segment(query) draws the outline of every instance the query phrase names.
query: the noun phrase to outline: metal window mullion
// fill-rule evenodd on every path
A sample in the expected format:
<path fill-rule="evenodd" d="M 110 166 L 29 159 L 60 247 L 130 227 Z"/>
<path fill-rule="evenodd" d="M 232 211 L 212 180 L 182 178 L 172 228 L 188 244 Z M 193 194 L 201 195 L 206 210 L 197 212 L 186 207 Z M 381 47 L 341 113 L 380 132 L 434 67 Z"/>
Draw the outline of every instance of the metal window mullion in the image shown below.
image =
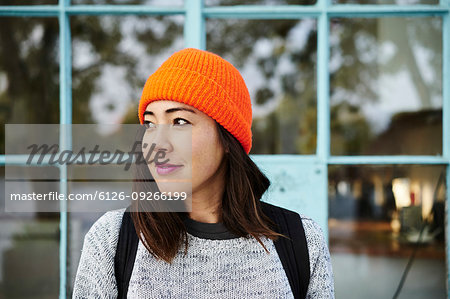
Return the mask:
<path fill-rule="evenodd" d="M 442 55 L 442 91 L 443 113 L 443 133 L 442 137 L 443 145 L 443 157 L 447 158 L 450 164 L 450 10 L 447 14 L 443 15 L 442 26 L 442 40 L 443 44 Z M 441 0 L 441 4 L 442 2 L 447 1 L 447 7 L 450 8 L 450 0 L 445 0 Z"/>
<path fill-rule="evenodd" d="M 329 72 L 328 68 L 329 52 L 329 20 L 325 11 L 318 19 L 317 68 L 317 137 L 316 154 L 320 160 L 326 163 L 328 160 L 330 153 L 330 129 L 329 127 L 330 119 L 329 110 L 330 112 L 329 93 Z"/>
<path fill-rule="evenodd" d="M 184 37 L 184 43 L 185 47 L 191 47 L 205 50 L 206 46 L 206 41 L 205 22 L 205 18 L 203 14 L 203 0 L 185 0 L 185 14 Z"/>
<path fill-rule="evenodd" d="M 447 277 L 446 282 L 447 294 L 447 298 L 450 299 L 450 220 L 450 211 L 449 207 L 450 195 L 450 0 L 440 0 L 440 6 L 446 6 L 449 10 L 446 14 L 442 16 L 442 41 L 443 45 L 442 52 L 442 98 L 443 108 L 442 139 L 443 149 L 442 147 L 443 157 L 447 160 L 448 164 L 446 170 L 446 215 L 445 219 L 446 227 L 446 234 L 445 238 L 446 246 L 446 269 Z"/>
<path fill-rule="evenodd" d="M 60 7 L 57 5 L 31 5 L 25 6 L 0 6 L 0 16 L 17 16 L 40 17 L 46 17 L 53 16 L 55 17 L 59 15 Z"/>
<path fill-rule="evenodd" d="M 60 107 L 60 142 L 61 150 L 71 149 L 71 131 L 67 124 L 72 124 L 72 98 L 71 53 L 71 44 L 70 21 L 66 9 L 70 4 L 70 0 L 59 0 L 59 37 L 60 69 L 60 97 L 59 101 Z M 67 291 L 67 258 L 68 236 L 67 201 L 60 201 L 60 239 L 59 262 L 60 276 L 59 299 L 65 299 Z M 59 166 L 60 172 L 60 193 L 67 195 L 68 190 L 67 177 L 67 165 L 64 164 Z"/>
<path fill-rule="evenodd" d="M 104 14 L 113 15 L 125 15 L 129 14 L 136 15 L 170 15 L 183 14 L 185 10 L 183 7 L 178 7 L 143 5 L 74 5 L 66 8 L 67 13 L 71 15 L 106 15 Z"/>
<path fill-rule="evenodd" d="M 317 7 L 322 11 L 318 18 L 317 35 L 318 33 L 317 42 L 317 105 L 317 135 L 316 154 L 319 160 L 324 163 L 327 163 L 330 155 L 330 130 L 329 125 L 330 121 L 329 84 L 329 70 L 328 66 L 329 62 L 329 17 L 327 15 L 331 0 L 317 0 Z"/>
<path fill-rule="evenodd" d="M 318 0 L 317 5 L 286 5 L 274 6 L 252 5 L 244 5 L 217 7 L 203 7 L 203 1 L 195 0 L 185 0 L 185 7 L 154 6 L 148 5 L 83 5 L 65 6 L 65 12 L 71 15 L 122 15 L 127 14 L 144 15 L 169 15 L 182 14 L 186 11 L 192 12 L 203 13 L 203 17 L 212 18 L 275 19 L 282 19 L 315 17 L 319 17 L 324 10 L 322 1 L 326 2 L 325 10 L 330 17 L 372 17 L 395 16 L 414 16 L 443 15 L 448 13 L 449 9 L 444 0 L 441 0 L 440 5 L 368 5 L 348 4 L 330 5 L 328 0 Z M 26 5 L 22 6 L 0 6 L 0 15 L 5 16 L 33 16 L 37 17 L 54 16 L 59 16 L 60 7 L 56 5 Z"/>
<path fill-rule="evenodd" d="M 420 165 L 420 164 L 427 165 L 448 165 L 448 159 L 438 156 L 413 156 L 401 155 L 391 156 L 387 155 L 385 156 L 331 156 L 328 160 L 328 164 L 335 165 L 339 165 L 343 164 L 348 165 L 385 165 L 389 164 L 396 165 L 411 165 L 415 164 Z"/>
<path fill-rule="evenodd" d="M 446 282 L 447 292 L 447 298 L 450 299 L 450 220 L 450 211 L 449 207 L 450 197 L 450 10 L 449 10 L 447 14 L 443 16 L 442 24 L 442 40 L 443 44 L 442 53 L 442 86 L 443 118 L 443 133 L 442 137 L 443 147 L 443 157 L 446 158 L 448 163 L 446 171 L 446 215 L 445 219 L 446 227 L 446 234 L 445 238 L 446 242 L 446 268 L 447 278 Z M 447 8 L 450 9 L 450 0 L 440 0 L 440 5 L 446 5 Z"/>
<path fill-rule="evenodd" d="M 388 16 L 403 17 L 424 16 L 444 14 L 448 12 L 448 7 L 440 5 L 392 5 L 364 5 L 351 4 L 347 5 L 334 5 L 328 9 L 329 16 L 334 17 L 349 17 L 353 18 L 360 17 L 384 17 Z"/>
<path fill-rule="evenodd" d="M 329 17 L 374 17 L 397 16 L 403 17 L 410 16 L 418 16 L 439 15 L 446 14 L 450 8 L 443 5 L 361 5 L 355 4 L 341 5 L 331 5 L 328 0 L 319 0 L 315 5 L 286 5 L 274 6 L 252 5 L 244 5 L 217 7 L 205 7 L 203 11 L 206 18 L 222 18 L 245 19 L 292 19 L 318 17 L 325 11 Z"/>
<path fill-rule="evenodd" d="M 72 6 L 66 5 L 63 10 L 70 15 L 105 15 L 103 14 L 116 15 L 132 14 L 135 15 L 164 15 L 183 14 L 184 10 L 183 7 L 170 7 L 141 5 L 78 5 Z M 0 15 L 7 16 L 24 16 L 33 17 L 59 16 L 61 5 L 25 5 L 23 6 L 0 6 Z"/>
<path fill-rule="evenodd" d="M 316 155 L 318 160 L 316 172 L 320 175 L 318 185 L 324 193 L 318 200 L 323 202 L 325 209 L 323 212 L 325 224 L 328 222 L 328 198 L 327 194 L 328 190 L 328 161 L 330 154 L 330 118 L 329 85 L 329 34 L 329 20 L 328 11 L 331 0 L 317 0 L 317 5 L 320 9 L 322 13 L 318 16 L 317 35 L 317 86 L 316 90 L 317 96 L 317 132 Z M 325 240 L 329 241 L 328 234 L 328 228 L 324 227 L 324 234 Z"/>
<path fill-rule="evenodd" d="M 322 11 L 317 6 L 293 5 L 272 6 L 252 5 L 236 5 L 238 6 L 206 7 L 203 9 L 204 15 L 208 18 L 222 18 L 245 19 L 297 19 L 300 17 L 318 17 Z"/>

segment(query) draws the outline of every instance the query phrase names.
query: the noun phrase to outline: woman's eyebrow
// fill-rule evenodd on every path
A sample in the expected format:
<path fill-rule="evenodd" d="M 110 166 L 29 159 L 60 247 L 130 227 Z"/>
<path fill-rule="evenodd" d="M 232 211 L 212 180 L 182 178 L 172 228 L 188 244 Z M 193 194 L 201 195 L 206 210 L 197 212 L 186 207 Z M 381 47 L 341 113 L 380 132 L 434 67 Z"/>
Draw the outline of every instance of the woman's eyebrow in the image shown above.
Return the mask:
<path fill-rule="evenodd" d="M 176 108 L 167 109 L 165 112 L 168 113 L 173 113 L 179 111 L 187 111 L 195 114 L 197 113 L 193 110 L 188 108 L 178 107 Z M 153 115 L 155 114 L 151 111 L 145 111 L 143 115 L 143 116 L 148 115 Z"/>
<path fill-rule="evenodd" d="M 166 113 L 171 113 L 179 111 L 187 111 L 195 114 L 197 113 L 193 110 L 188 108 L 180 107 L 176 107 L 178 108 L 173 108 L 166 110 Z"/>

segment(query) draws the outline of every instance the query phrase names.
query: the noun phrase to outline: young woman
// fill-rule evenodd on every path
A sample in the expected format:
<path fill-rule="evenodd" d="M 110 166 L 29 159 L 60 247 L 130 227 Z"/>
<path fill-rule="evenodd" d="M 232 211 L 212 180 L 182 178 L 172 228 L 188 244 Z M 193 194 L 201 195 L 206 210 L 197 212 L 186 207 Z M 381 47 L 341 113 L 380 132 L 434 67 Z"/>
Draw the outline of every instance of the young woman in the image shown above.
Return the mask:
<path fill-rule="evenodd" d="M 134 202 L 131 215 L 134 227 L 139 236 L 139 241 L 127 292 L 127 298 L 299 298 L 293 290 L 274 243 L 279 238 L 285 237 L 275 231 L 274 223 L 263 211 L 263 202 L 259 200 L 269 186 L 270 182 L 248 156 L 252 143 L 251 125 L 252 121 L 251 101 L 245 82 L 237 70 L 229 62 L 210 52 L 188 48 L 175 53 L 166 61 L 147 80 L 141 98 L 138 111 L 140 123 L 146 127 L 142 140 L 154 143 L 157 151 L 164 151 L 166 162 L 162 164 L 150 163 L 136 173 L 148 171 L 162 191 L 175 191 L 172 182 L 189 178 L 191 183 L 189 195 L 191 212 L 159 212 L 143 211 L 139 206 L 140 202 Z M 85 237 L 81 258 L 75 281 L 73 298 L 117 298 L 118 290 L 114 268 L 114 263 L 120 228 L 125 209 L 107 212 L 95 222 Z M 334 284 L 329 252 L 320 227 L 310 218 L 302 216 L 299 227 L 289 227 L 291 231 L 304 230 L 309 260 L 309 281 L 306 298 L 334 298 Z M 142 184 L 135 184 L 134 191 L 141 190 Z M 142 153 L 146 158 L 148 149 L 143 148 Z"/>

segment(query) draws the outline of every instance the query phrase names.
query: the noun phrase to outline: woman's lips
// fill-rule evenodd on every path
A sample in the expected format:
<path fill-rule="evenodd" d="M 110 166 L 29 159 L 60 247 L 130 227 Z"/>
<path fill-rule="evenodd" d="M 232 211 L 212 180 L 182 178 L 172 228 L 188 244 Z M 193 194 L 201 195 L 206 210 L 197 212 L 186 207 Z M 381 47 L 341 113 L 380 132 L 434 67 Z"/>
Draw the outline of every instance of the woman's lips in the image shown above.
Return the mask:
<path fill-rule="evenodd" d="M 182 168 L 184 166 L 182 165 L 165 164 L 161 164 L 156 166 L 156 170 L 159 175 L 167 175 L 172 173 Z"/>

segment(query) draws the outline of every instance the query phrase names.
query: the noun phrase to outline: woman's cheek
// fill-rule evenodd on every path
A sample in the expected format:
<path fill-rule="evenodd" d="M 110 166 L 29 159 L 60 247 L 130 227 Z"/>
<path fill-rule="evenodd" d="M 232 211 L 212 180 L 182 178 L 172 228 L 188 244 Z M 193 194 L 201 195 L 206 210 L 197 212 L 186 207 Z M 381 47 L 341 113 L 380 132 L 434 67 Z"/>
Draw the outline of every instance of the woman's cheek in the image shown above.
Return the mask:
<path fill-rule="evenodd" d="M 194 128 L 192 132 L 192 181 L 193 185 L 202 183 L 203 181 L 208 179 L 216 172 L 221 160 L 221 153 L 222 149 L 214 125 L 205 126 Z"/>
<path fill-rule="evenodd" d="M 201 148 L 198 143 L 195 139 L 193 139 L 192 146 L 191 162 L 191 167 L 192 167 L 191 171 L 192 175 L 192 179 L 193 181 L 198 177 L 199 171 L 199 166 L 201 165 L 198 157 L 201 157 L 202 152 Z"/>

